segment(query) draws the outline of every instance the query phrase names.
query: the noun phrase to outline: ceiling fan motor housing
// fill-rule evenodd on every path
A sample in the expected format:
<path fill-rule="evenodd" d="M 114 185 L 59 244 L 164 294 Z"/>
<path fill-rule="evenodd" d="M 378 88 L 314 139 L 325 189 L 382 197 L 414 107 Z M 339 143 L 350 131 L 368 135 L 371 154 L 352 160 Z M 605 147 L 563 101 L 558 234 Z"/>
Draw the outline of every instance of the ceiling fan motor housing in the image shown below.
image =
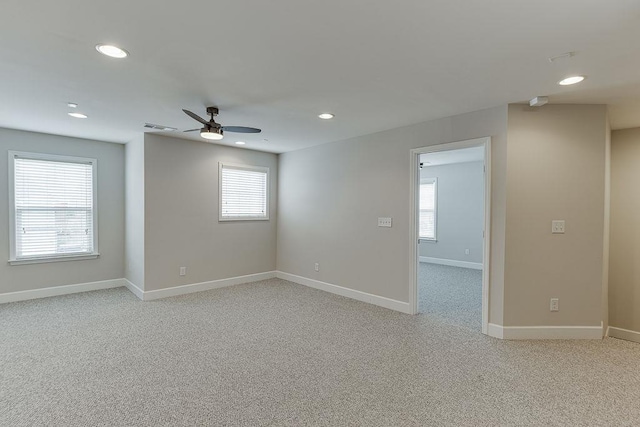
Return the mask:
<path fill-rule="evenodd" d="M 211 117 L 209 124 L 204 127 L 203 130 L 211 131 L 212 130 L 217 133 L 221 135 L 223 135 L 223 131 L 220 124 L 216 122 L 215 123 L 214 117 L 218 115 L 219 111 L 217 107 L 209 106 L 211 107 L 207 107 L 206 111 Z"/>
<path fill-rule="evenodd" d="M 211 121 L 204 127 L 208 129 L 219 130 L 221 134 L 222 132 L 221 125 L 218 123 L 214 121 Z"/>
<path fill-rule="evenodd" d="M 222 130 L 219 124 L 217 127 L 211 126 L 206 126 L 201 129 L 201 133 L 204 132 L 212 132 L 220 134 L 220 135 L 224 135 L 223 128 Z"/>

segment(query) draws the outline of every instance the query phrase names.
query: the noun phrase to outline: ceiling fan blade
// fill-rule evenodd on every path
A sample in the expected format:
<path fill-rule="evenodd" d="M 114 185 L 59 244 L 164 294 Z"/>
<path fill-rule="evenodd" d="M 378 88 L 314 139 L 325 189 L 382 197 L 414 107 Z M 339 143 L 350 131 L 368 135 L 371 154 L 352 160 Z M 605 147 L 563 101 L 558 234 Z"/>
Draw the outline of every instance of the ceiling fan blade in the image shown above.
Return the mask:
<path fill-rule="evenodd" d="M 201 129 L 202 128 L 198 128 L 196 129 L 186 130 L 182 132 L 189 132 L 200 131 Z"/>
<path fill-rule="evenodd" d="M 182 111 L 195 120 L 205 125 L 209 124 L 209 122 L 190 111 L 185 109 L 182 110 Z"/>
<path fill-rule="evenodd" d="M 223 125 L 222 130 L 226 132 L 245 133 L 260 133 L 262 129 L 253 128 L 249 127 L 235 126 L 224 126 Z"/>

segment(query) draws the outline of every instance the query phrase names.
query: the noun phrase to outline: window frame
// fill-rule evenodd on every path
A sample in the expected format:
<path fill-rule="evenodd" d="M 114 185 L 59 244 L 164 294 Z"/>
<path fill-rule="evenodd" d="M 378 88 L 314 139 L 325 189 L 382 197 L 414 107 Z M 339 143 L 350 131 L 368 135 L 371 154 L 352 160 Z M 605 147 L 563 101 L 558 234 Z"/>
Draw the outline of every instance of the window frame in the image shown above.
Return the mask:
<path fill-rule="evenodd" d="M 431 242 L 437 242 L 437 222 L 438 213 L 437 215 L 438 207 L 438 177 L 430 177 L 428 178 L 421 178 L 419 184 L 421 187 L 424 184 L 433 184 L 434 188 L 433 194 L 434 194 L 433 212 L 434 230 L 433 237 L 424 237 L 420 235 L 420 227 L 418 227 L 418 235 L 420 241 Z M 418 225 L 420 222 L 420 215 L 422 211 L 420 208 L 420 199 L 418 202 Z M 420 188 L 418 190 L 420 195 Z"/>
<path fill-rule="evenodd" d="M 14 265 L 31 264 L 95 259 L 99 257 L 98 222 L 97 170 L 98 159 L 52 154 L 16 151 L 8 150 L 8 165 L 9 233 L 9 264 Z M 17 234 L 16 224 L 17 220 L 16 215 L 15 192 L 15 158 L 49 161 L 63 163 L 73 163 L 88 164 L 92 165 L 92 215 L 93 251 L 90 253 L 78 253 L 66 255 L 42 256 L 17 258 L 16 255 Z"/>
<path fill-rule="evenodd" d="M 218 218 L 218 222 L 250 221 L 269 221 L 270 217 L 270 172 L 269 167 L 257 166 L 242 164 L 237 164 L 225 162 L 219 162 L 218 191 L 218 203 L 219 201 Z M 224 168 L 265 173 L 266 177 L 265 206 L 265 217 L 228 217 L 230 216 L 223 217 L 222 210 L 223 203 L 222 198 L 222 191 L 223 179 L 222 174 Z"/>

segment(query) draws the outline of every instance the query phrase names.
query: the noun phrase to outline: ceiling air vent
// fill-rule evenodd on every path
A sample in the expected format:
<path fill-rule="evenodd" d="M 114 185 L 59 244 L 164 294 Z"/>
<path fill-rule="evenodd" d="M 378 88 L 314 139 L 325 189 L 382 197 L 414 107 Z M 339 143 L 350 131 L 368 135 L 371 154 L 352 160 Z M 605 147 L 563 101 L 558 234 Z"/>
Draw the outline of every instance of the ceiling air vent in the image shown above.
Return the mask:
<path fill-rule="evenodd" d="M 154 124 L 149 123 L 145 123 L 144 127 L 150 129 L 164 131 L 175 131 L 178 129 L 177 128 L 165 126 Z"/>

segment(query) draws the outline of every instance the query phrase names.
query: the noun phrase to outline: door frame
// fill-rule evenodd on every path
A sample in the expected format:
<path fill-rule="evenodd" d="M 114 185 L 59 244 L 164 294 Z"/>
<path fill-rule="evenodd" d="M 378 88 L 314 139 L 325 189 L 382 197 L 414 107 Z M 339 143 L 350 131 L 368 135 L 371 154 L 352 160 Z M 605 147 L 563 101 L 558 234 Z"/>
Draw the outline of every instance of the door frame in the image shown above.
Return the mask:
<path fill-rule="evenodd" d="M 419 166 L 421 154 L 482 146 L 484 150 L 484 198 L 483 263 L 482 298 L 482 334 L 488 334 L 489 312 L 490 262 L 491 234 L 491 137 L 478 138 L 434 145 L 413 149 L 409 152 L 411 157 L 410 168 L 410 222 L 411 226 L 410 235 L 411 239 L 410 246 L 411 261 L 410 272 L 410 288 L 409 303 L 411 314 L 418 314 L 418 278 L 419 252 L 419 225 L 418 221 L 419 195 Z"/>

